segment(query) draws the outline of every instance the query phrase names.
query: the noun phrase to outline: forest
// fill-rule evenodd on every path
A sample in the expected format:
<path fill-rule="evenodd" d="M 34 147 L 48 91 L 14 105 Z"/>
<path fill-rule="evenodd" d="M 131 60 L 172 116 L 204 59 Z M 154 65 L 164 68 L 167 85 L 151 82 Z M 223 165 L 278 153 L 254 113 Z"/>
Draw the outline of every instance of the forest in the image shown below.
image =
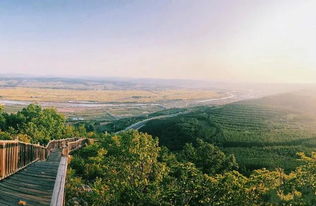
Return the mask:
<path fill-rule="evenodd" d="M 117 133 L 97 134 L 98 143 L 87 147 L 73 154 L 68 177 L 67 194 L 67 205 L 241 205 L 316 205 L 316 183 L 315 126 L 315 120 L 297 107 L 290 109 L 286 104 L 279 106 L 266 99 L 240 102 L 221 106 L 193 108 L 191 112 L 168 118 L 151 120 L 138 132 L 133 130 Z"/>
<path fill-rule="evenodd" d="M 240 172 L 246 174 L 255 169 L 265 168 L 269 169 L 282 168 L 288 172 L 296 168 L 301 163 L 297 159 L 296 152 L 304 152 L 309 153 L 313 151 L 316 146 L 316 129 L 315 119 L 298 112 L 286 109 L 282 109 L 247 101 L 220 106 L 210 107 L 202 107 L 193 112 L 166 119 L 152 120 L 139 130 L 159 138 L 160 146 L 165 146 L 172 151 L 176 151 L 181 150 L 186 143 L 190 143 L 195 144 L 198 138 L 215 145 L 228 154 L 234 154 L 240 166 Z"/>
<path fill-rule="evenodd" d="M 114 135 L 108 134 L 99 135 L 98 143 L 86 147 L 73 154 L 68 173 L 68 181 L 66 191 L 66 205 L 90 205 L 94 206 L 109 205 L 250 205 L 316 205 L 316 184 L 316 153 L 308 154 L 298 153 L 297 157 L 302 164 L 288 174 L 281 168 L 270 170 L 264 168 L 252 171 L 248 176 L 238 172 L 238 163 L 233 155 L 226 155 L 217 147 L 198 138 L 195 144 L 186 143 L 182 149 L 176 152 L 172 152 L 165 146 L 160 147 L 158 139 L 144 133 L 131 130 Z"/>
<path fill-rule="evenodd" d="M 316 206 L 316 0 L 0 0 L 0 206 L 242 206 Z"/>
<path fill-rule="evenodd" d="M 17 113 L 7 113 L 0 109 L 0 139 L 16 139 L 26 142 L 45 144 L 50 140 L 76 136 L 94 138 L 95 142 L 71 154 L 66 186 L 66 206 L 139 205 L 275 205 L 316 205 L 316 164 L 314 120 L 295 110 L 286 109 L 256 101 L 246 101 L 220 106 L 191 108 L 189 112 L 181 113 L 185 110 L 169 110 L 151 114 L 147 117 L 152 117 L 180 112 L 179 115 L 160 119 L 153 119 L 138 131 L 132 130 L 116 132 L 130 123 L 135 123 L 136 119 L 122 119 L 122 125 L 117 128 L 112 127 L 113 123 L 107 127 L 110 131 L 100 132 L 98 128 L 90 124 L 72 124 L 66 121 L 65 117 L 54 109 L 31 104 Z"/>

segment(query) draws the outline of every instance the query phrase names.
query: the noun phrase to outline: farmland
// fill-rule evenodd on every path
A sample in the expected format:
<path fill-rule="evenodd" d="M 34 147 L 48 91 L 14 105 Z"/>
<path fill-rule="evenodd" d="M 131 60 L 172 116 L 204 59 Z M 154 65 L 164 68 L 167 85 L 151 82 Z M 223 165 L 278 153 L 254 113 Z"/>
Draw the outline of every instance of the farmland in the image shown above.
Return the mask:
<path fill-rule="evenodd" d="M 207 90 L 195 90 L 181 89 L 172 90 L 174 89 L 164 90 L 151 91 L 141 90 L 80 90 L 58 89 L 27 88 L 19 88 L 4 88 L 0 89 L 1 99 L 10 100 L 20 101 L 43 102 L 79 102 L 114 103 L 148 103 L 163 102 L 175 100 L 193 100 L 208 99 L 218 97 L 221 95 L 213 91 Z"/>
<path fill-rule="evenodd" d="M 219 98 L 225 95 L 209 90 L 204 90 L 174 89 L 153 91 L 143 90 L 82 90 L 60 89 L 26 88 L 17 87 L 15 88 L 0 88 L 0 103 L 6 104 L 5 111 L 10 112 L 16 112 L 31 103 L 40 104 L 45 107 L 54 107 L 60 112 L 64 113 L 69 119 L 96 120 L 103 120 L 107 122 L 121 118 L 142 115 L 163 110 L 167 108 L 180 107 L 185 107 L 186 105 L 202 99 L 208 99 Z"/>
<path fill-rule="evenodd" d="M 138 79 L 76 79 L 54 78 L 3 78 L 0 78 L 0 104 L 5 105 L 5 112 L 16 112 L 31 103 L 39 104 L 44 107 L 55 107 L 57 111 L 62 113 L 70 120 L 98 120 L 105 124 L 114 120 L 129 117 L 149 114 L 171 108 L 182 108 L 199 104 L 219 104 L 230 101 L 235 101 L 234 97 L 238 98 L 239 94 L 234 96 L 227 90 L 223 90 L 206 87 L 197 88 L 198 82 L 177 81 Z"/>

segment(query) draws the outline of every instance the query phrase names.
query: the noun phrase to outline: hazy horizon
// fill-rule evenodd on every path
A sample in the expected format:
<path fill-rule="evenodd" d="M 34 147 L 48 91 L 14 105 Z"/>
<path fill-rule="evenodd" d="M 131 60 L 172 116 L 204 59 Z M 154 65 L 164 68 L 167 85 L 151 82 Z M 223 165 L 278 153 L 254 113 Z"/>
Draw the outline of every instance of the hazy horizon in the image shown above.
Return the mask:
<path fill-rule="evenodd" d="M 0 70 L 0 74 L 25 74 L 33 76 L 78 77 L 152 78 L 157 79 L 186 79 L 234 82 L 285 83 L 316 83 L 316 25 L 315 18 L 316 2 L 310 1 L 281 0 L 276 2 L 272 0 L 263 1 L 257 0 L 252 1 L 238 0 L 210 1 L 202 0 L 197 2 L 189 1 L 139 1 L 102 1 L 92 0 L 48 1 L 32 0 L 25 2 L 14 0 L 0 1 Z"/>
<path fill-rule="evenodd" d="M 49 79 L 61 79 L 68 80 L 66 79 L 72 80 L 70 79 L 77 80 L 88 80 L 107 81 L 105 80 L 114 81 L 138 81 L 142 80 L 151 81 L 149 80 L 156 81 L 163 81 L 170 82 L 174 81 L 187 82 L 192 82 L 211 83 L 232 84 L 257 85 L 255 84 L 262 85 L 315 85 L 316 87 L 316 82 L 275 82 L 245 81 L 223 80 L 205 79 L 175 78 L 171 78 L 165 77 L 167 78 L 149 77 L 135 77 L 113 76 L 104 76 L 82 75 L 44 75 L 46 74 L 41 75 L 21 73 L 0 73 L 0 78 L 7 79 L 44 79 L 42 80 Z"/>

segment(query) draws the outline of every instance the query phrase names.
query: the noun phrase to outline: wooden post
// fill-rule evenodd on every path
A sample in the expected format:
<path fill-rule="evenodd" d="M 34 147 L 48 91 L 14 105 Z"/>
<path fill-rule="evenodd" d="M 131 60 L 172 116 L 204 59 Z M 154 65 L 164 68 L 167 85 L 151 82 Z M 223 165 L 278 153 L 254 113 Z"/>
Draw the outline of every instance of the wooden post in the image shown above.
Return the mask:
<path fill-rule="evenodd" d="M 5 176 L 5 169 L 6 171 L 5 165 L 6 167 L 5 161 L 6 157 L 5 159 L 5 143 L 1 142 L 0 145 L 0 179 L 4 178 Z"/>

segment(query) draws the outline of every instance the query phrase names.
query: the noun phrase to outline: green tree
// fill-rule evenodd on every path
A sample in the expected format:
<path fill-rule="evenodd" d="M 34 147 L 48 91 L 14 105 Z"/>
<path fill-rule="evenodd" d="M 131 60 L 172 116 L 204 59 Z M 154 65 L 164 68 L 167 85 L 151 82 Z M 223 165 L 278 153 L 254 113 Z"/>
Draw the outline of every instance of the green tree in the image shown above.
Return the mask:
<path fill-rule="evenodd" d="M 65 117 L 61 114 L 57 113 L 55 109 L 49 108 L 44 109 L 38 105 L 31 104 L 24 108 L 20 112 L 8 114 L 4 112 L 0 108 L 0 129 L 7 132 L 13 136 L 23 135 L 27 135 L 29 140 L 33 143 L 37 143 L 46 144 L 49 140 L 54 139 L 58 139 L 65 138 L 67 132 L 67 137 L 73 136 L 75 132 L 70 129 L 71 126 L 66 127 L 66 122 Z M 21 139 L 25 139 L 25 136 Z M 73 132 L 70 134 L 69 132 Z"/>
<path fill-rule="evenodd" d="M 158 158 L 160 150 L 158 146 L 158 140 L 153 138 L 147 134 L 139 133 L 135 131 L 129 131 L 114 135 L 105 135 L 100 139 L 99 146 L 87 147 L 78 152 L 86 157 L 78 161 L 77 155 L 72 166 L 76 171 L 80 168 L 83 178 L 90 180 L 87 182 L 92 189 L 92 194 L 87 202 L 92 205 L 149 205 L 158 204 L 161 191 L 159 186 L 164 177 L 168 172 L 166 165 L 164 163 L 158 162 Z"/>
<path fill-rule="evenodd" d="M 182 151 L 178 155 L 180 160 L 186 162 L 191 162 L 195 164 L 197 168 L 201 169 L 202 172 L 211 175 L 222 173 L 233 170 L 238 168 L 238 165 L 234 156 L 232 155 L 227 156 L 217 147 L 198 138 L 195 148 L 191 143 L 185 145 Z"/>
<path fill-rule="evenodd" d="M 64 138 L 65 128 L 65 119 L 63 115 L 57 113 L 55 109 L 47 108 L 49 109 L 43 109 L 38 105 L 34 105 L 32 104 L 16 114 L 16 119 L 18 119 L 16 128 L 22 133 L 26 134 L 32 138 L 32 142 L 39 142 L 45 145 L 49 140 L 54 139 L 59 139 Z"/>

